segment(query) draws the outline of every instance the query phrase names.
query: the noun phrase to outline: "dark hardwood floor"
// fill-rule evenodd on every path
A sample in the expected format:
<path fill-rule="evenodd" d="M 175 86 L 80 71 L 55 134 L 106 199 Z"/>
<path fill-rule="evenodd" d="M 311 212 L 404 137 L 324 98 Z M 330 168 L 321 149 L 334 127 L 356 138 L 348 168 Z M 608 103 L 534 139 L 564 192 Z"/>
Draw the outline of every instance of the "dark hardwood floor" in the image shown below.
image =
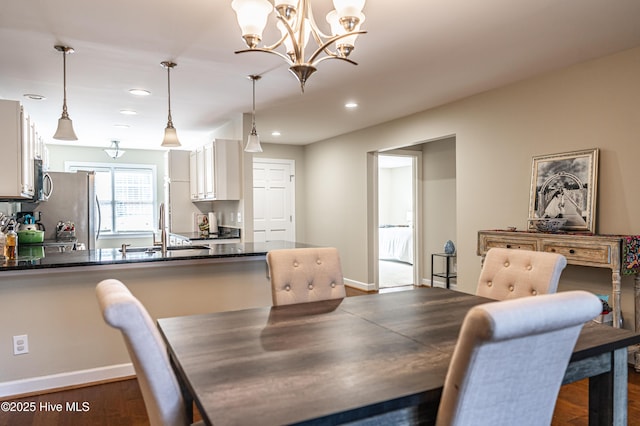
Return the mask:
<path fill-rule="evenodd" d="M 149 424 L 137 380 L 129 379 L 125 380 L 12 400 L 16 402 L 33 403 L 38 407 L 35 412 L 23 413 L 10 413 L 0 410 L 0 426 L 46 426 L 50 425 L 63 426 L 145 426 Z M 588 426 L 587 399 L 587 380 L 563 386 L 556 405 L 552 426 Z M 629 368 L 628 426 L 640 426 L 640 374 Z M 86 402 L 89 409 L 85 412 L 69 412 L 64 410 L 60 413 L 43 411 L 40 404 L 65 404 L 75 402 Z"/>
<path fill-rule="evenodd" d="M 13 403 L 13 409 L 29 410 L 35 406 L 35 411 L 19 412 L 6 411 L 4 404 L 0 414 L 0 426 L 47 426 L 51 425 L 62 426 L 138 426 L 149 425 L 141 393 L 136 378 L 123 380 L 38 395 L 27 396 L 9 401 Z M 552 426 L 588 426 L 588 380 L 583 380 L 562 387 L 556 406 Z M 640 374 L 629 367 L 628 426 L 640 426 Z M 353 296 L 367 293 L 347 288 L 348 295 Z M 74 401 L 79 411 L 70 411 L 68 405 L 73 406 Z M 61 407 L 61 412 L 54 411 L 57 407 Z M 196 410 L 196 421 L 198 416 Z"/>

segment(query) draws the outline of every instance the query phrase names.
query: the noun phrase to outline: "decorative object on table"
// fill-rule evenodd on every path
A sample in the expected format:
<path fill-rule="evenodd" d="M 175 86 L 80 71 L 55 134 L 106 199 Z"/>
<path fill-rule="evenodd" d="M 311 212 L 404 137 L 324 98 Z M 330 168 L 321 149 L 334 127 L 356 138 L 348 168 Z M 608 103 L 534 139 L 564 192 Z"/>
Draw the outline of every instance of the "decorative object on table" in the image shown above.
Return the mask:
<path fill-rule="evenodd" d="M 546 155 L 533 157 L 529 211 L 529 230 L 537 230 L 536 225 L 532 220 L 541 219 L 566 219 L 565 223 L 557 230 L 595 232 L 595 221 L 599 149 L 591 149 L 558 154 Z"/>
<path fill-rule="evenodd" d="M 455 253 L 455 247 L 454 243 L 450 240 L 449 240 L 445 243 L 444 248 L 444 253 L 447 254 L 451 255 Z"/>
<path fill-rule="evenodd" d="M 545 218 L 541 219 L 530 219 L 530 228 L 532 227 L 541 232 L 559 232 L 568 220 L 565 218 Z"/>

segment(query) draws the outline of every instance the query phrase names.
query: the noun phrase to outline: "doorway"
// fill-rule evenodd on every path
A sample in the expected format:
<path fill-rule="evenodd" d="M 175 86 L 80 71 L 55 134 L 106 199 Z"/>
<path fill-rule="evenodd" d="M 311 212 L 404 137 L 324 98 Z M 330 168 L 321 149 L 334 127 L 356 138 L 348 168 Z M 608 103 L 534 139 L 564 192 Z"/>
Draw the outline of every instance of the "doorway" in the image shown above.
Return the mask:
<path fill-rule="evenodd" d="M 417 284 L 419 275 L 417 265 L 420 258 L 418 239 L 419 235 L 417 231 L 419 224 L 416 219 L 420 217 L 418 197 L 420 153 L 415 151 L 394 150 L 378 154 L 377 184 L 378 216 L 378 289 L 409 286 Z"/>
<path fill-rule="evenodd" d="M 265 242 L 277 240 L 290 241 L 296 241 L 295 230 L 295 160 L 254 158 L 253 163 L 253 191 L 254 213 L 254 242 Z"/>

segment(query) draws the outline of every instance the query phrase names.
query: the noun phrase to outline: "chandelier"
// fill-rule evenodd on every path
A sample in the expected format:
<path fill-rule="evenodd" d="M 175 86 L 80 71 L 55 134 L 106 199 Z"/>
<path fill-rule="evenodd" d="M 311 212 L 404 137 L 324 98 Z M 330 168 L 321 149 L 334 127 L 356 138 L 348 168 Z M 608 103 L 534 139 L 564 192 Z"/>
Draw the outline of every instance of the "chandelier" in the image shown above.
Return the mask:
<path fill-rule="evenodd" d="M 317 64 L 327 59 L 338 59 L 358 65 L 348 57 L 354 49 L 354 45 L 357 35 L 367 33 L 359 28 L 366 18 L 362 12 L 366 0 L 333 0 L 334 9 L 326 15 L 326 20 L 331 29 L 331 36 L 321 31 L 314 20 L 310 0 L 274 0 L 273 5 L 267 0 L 233 0 L 232 7 L 236 13 L 239 26 L 248 49 L 240 50 L 234 53 L 241 53 L 254 51 L 272 53 L 282 57 L 289 65 L 289 69 L 299 81 L 303 92 L 306 81 L 317 69 Z M 262 33 L 267 23 L 268 16 L 275 7 L 276 25 L 281 34 L 280 39 L 270 46 L 258 47 L 262 39 Z M 304 51 L 312 35 L 318 47 L 307 57 Z M 275 50 L 284 45 L 284 53 Z M 330 49 L 335 43 L 335 50 Z"/>

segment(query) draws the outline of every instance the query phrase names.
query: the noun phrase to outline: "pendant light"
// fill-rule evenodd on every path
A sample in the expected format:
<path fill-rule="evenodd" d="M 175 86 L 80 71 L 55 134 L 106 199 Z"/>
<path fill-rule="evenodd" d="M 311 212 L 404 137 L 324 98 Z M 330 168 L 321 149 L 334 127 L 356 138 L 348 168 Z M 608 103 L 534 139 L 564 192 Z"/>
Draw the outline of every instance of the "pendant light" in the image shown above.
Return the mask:
<path fill-rule="evenodd" d="M 63 83 L 64 91 L 62 115 L 58 122 L 58 126 L 53 138 L 60 140 L 66 140 L 73 141 L 78 139 L 73 129 L 72 122 L 68 114 L 66 100 L 66 55 L 69 54 L 74 53 L 74 49 L 68 46 L 56 45 L 53 47 L 62 53 L 63 57 Z"/>
<path fill-rule="evenodd" d="M 253 87 L 252 116 L 252 128 L 247 140 L 247 143 L 244 150 L 246 152 L 261 152 L 263 151 L 260 143 L 260 139 L 256 129 L 255 120 L 255 85 L 256 81 L 262 77 L 258 75 L 251 75 L 247 77 L 252 80 Z"/>
<path fill-rule="evenodd" d="M 125 151 L 120 149 L 119 146 L 120 141 L 116 140 L 112 140 L 111 143 L 111 147 L 106 149 L 104 149 L 105 153 L 114 160 L 124 155 Z"/>
<path fill-rule="evenodd" d="M 176 130 L 173 125 L 171 113 L 171 100 L 170 77 L 170 70 L 178 65 L 174 62 L 168 61 L 164 61 L 160 64 L 167 69 L 168 81 L 168 119 L 167 126 L 165 129 L 164 138 L 161 145 L 163 147 L 180 147 L 181 145 L 178 139 Z"/>

